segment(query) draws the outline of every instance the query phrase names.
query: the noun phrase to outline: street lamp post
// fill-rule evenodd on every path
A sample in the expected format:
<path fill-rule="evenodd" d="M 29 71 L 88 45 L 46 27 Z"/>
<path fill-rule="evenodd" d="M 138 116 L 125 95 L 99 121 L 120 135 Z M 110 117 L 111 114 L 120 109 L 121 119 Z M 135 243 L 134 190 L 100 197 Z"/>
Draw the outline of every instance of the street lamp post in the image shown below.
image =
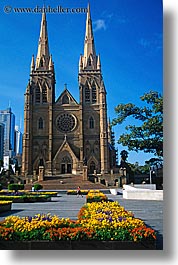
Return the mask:
<path fill-rule="evenodd" d="M 152 184 L 152 173 L 155 174 L 154 167 L 152 169 L 150 166 L 150 172 L 149 176 L 150 180 L 150 184 Z"/>
<path fill-rule="evenodd" d="M 125 180 L 126 176 L 126 168 L 124 167 L 123 169 L 121 166 L 120 171 L 120 173 L 122 181 L 122 187 L 124 183 L 125 185 L 126 183 L 126 178 Z M 123 180 L 124 180 L 124 181 L 123 182 Z"/>
<path fill-rule="evenodd" d="M 150 184 L 152 184 L 152 171 L 150 167 Z"/>

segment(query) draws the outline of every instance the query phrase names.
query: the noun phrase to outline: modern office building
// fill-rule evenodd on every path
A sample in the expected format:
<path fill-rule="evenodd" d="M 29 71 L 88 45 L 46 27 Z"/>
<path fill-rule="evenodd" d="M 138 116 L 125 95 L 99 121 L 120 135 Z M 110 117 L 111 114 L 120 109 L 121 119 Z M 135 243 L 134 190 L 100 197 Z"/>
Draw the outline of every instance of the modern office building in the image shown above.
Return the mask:
<path fill-rule="evenodd" d="M 3 156 L 9 156 L 9 158 L 13 157 L 15 154 L 15 133 L 14 135 L 15 129 L 15 116 L 12 112 L 11 108 L 7 108 L 6 110 L 0 110 L 0 123 L 3 124 L 4 128 L 4 145 Z"/>
<path fill-rule="evenodd" d="M 20 131 L 18 126 L 15 126 L 15 152 L 16 156 L 18 155 L 22 155 L 22 133 Z"/>
<path fill-rule="evenodd" d="M 0 123 L 0 160 L 3 160 L 4 146 L 4 124 L 2 123 Z"/>

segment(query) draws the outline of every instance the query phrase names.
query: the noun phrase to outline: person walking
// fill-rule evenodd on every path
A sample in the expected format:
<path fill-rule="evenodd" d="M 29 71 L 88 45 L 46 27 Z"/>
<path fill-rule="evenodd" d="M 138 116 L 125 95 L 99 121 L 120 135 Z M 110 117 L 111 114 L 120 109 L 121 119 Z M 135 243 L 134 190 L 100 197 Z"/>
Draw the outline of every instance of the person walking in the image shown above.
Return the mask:
<path fill-rule="evenodd" d="M 81 194 L 82 198 L 84 196 L 82 195 L 80 186 L 78 186 L 77 191 L 77 196 L 78 198 Z"/>

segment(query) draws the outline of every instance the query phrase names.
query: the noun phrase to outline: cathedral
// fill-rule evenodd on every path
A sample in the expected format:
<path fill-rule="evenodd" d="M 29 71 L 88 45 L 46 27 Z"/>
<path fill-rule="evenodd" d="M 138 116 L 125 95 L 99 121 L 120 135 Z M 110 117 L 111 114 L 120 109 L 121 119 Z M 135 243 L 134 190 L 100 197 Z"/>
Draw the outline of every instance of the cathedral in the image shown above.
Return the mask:
<path fill-rule="evenodd" d="M 112 130 L 107 118 L 107 113 L 106 90 L 102 76 L 100 56 L 96 54 L 94 40 L 90 10 L 90 6 L 88 5 L 83 55 L 80 55 L 79 62 L 78 83 L 79 81 L 79 102 L 74 98 L 66 86 L 56 101 L 55 88 L 55 75 L 54 64 L 49 50 L 46 13 L 42 13 L 42 17 L 38 49 L 36 58 L 32 57 L 29 83 L 28 84 L 25 92 L 24 115 L 23 156 L 22 154 L 22 174 L 31 175 L 35 170 L 38 174 L 39 166 L 43 166 L 45 171 L 45 176 L 50 176 L 69 173 L 76 174 L 82 173 L 84 164 L 88 168 L 88 172 L 92 174 L 94 172 L 103 174 L 108 173 L 116 167 L 116 152 L 112 137 Z"/>

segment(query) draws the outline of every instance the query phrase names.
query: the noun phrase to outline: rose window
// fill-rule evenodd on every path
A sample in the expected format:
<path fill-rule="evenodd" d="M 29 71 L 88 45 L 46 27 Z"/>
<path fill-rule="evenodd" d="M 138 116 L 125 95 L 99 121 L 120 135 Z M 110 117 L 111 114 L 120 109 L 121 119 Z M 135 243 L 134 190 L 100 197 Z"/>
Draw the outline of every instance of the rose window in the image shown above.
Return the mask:
<path fill-rule="evenodd" d="M 63 132 L 69 132 L 74 130 L 76 126 L 76 117 L 74 115 L 65 113 L 63 114 L 62 114 L 57 118 L 56 123 L 58 129 Z"/>

